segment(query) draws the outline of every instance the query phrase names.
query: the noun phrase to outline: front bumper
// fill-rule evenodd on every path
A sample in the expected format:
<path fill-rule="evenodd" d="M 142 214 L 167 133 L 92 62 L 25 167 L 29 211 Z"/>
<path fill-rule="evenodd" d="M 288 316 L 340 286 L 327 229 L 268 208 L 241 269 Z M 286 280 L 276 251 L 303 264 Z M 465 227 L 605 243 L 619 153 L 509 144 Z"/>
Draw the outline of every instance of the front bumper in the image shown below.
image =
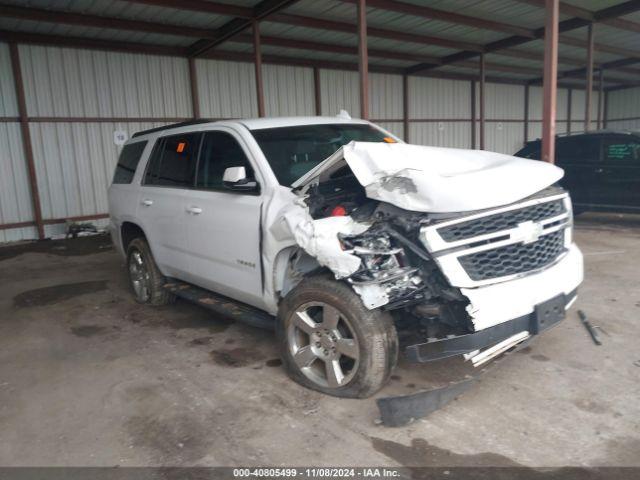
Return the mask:
<path fill-rule="evenodd" d="M 492 346 L 521 332 L 527 332 L 531 335 L 535 335 L 555 324 L 564 317 L 564 312 L 575 300 L 578 287 L 583 279 L 583 260 L 581 252 L 576 245 L 572 244 L 568 252 L 559 262 L 540 272 L 509 281 L 472 289 L 461 288 L 461 292 L 470 300 L 467 310 L 474 325 L 475 333 L 440 339 L 436 339 L 406 347 L 405 352 L 408 359 L 415 362 L 427 362 L 472 352 Z M 563 315 L 546 325 L 541 326 L 539 322 L 540 315 L 539 307 L 552 299 L 556 299 L 564 306 Z"/>
<path fill-rule="evenodd" d="M 539 313 L 535 311 L 523 316 L 474 333 L 446 338 L 406 347 L 405 353 L 410 362 L 426 362 L 444 359 L 453 356 L 466 354 L 492 346 L 513 337 L 522 332 L 528 332 L 532 335 L 536 335 L 552 327 L 564 318 L 566 309 L 572 304 L 577 297 L 577 290 L 567 295 L 561 294 L 561 303 L 565 306 L 561 315 L 557 315 L 545 324 L 541 324 Z"/>

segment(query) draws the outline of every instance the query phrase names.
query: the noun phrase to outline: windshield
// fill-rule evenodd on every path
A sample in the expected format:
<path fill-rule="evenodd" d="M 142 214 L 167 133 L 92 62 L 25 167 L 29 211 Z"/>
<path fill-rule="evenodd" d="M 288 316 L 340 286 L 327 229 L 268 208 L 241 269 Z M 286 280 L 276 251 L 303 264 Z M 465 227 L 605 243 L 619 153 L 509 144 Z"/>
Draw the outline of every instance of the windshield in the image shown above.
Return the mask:
<path fill-rule="evenodd" d="M 367 124 L 317 124 L 301 126 L 272 128 L 253 130 L 251 132 L 262 150 L 280 184 L 288 186 L 335 152 L 342 146 L 352 141 L 376 142 L 393 141 L 383 132 Z"/>

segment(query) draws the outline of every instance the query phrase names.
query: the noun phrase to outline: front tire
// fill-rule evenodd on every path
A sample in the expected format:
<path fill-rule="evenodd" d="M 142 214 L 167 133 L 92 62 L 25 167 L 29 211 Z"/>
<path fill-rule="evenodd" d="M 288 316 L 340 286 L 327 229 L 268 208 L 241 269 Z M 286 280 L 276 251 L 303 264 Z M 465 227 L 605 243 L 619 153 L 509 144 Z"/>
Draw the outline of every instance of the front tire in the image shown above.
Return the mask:
<path fill-rule="evenodd" d="M 398 347 L 397 333 L 390 314 L 379 310 L 368 310 L 350 286 L 327 277 L 311 277 L 304 280 L 284 298 L 280 305 L 276 332 L 283 363 L 290 377 L 302 385 L 333 396 L 351 398 L 366 398 L 378 391 L 387 381 L 397 361 Z"/>
<path fill-rule="evenodd" d="M 172 295 L 163 286 L 166 282 L 166 278 L 162 275 L 155 262 L 148 244 L 144 238 L 137 238 L 131 241 L 127 249 L 127 264 L 130 282 L 136 302 L 144 304 L 163 305 L 170 303 L 172 299 Z"/>

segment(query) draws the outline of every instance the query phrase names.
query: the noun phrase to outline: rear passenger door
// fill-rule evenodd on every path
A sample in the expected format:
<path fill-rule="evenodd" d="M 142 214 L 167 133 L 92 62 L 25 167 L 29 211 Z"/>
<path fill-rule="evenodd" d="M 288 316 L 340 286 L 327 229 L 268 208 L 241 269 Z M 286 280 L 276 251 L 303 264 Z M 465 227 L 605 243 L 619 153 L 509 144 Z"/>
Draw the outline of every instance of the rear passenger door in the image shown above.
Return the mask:
<path fill-rule="evenodd" d="M 600 152 L 600 137 L 593 135 L 583 135 L 572 137 L 561 137 L 556 139 L 556 164 L 566 172 L 560 183 L 571 193 L 572 203 L 586 205 L 592 203 L 593 199 L 594 188 L 598 188 L 594 168 L 598 160 Z"/>
<path fill-rule="evenodd" d="M 593 202 L 605 207 L 640 208 L 640 140 L 632 135 L 611 135 L 603 138 L 602 159 L 595 167 L 595 174 L 598 179 L 599 187 L 597 191 L 598 196 Z"/>
<path fill-rule="evenodd" d="M 205 131 L 198 165 L 195 189 L 186 193 L 186 207 L 191 213 L 186 218 L 193 283 L 205 288 L 255 306 L 263 306 L 260 249 L 260 229 L 262 197 L 259 192 L 245 192 L 231 190 L 223 185 L 223 175 L 226 168 L 244 166 L 249 178 L 255 178 L 254 169 L 249 158 L 248 150 L 241 139 L 231 130 Z"/>
<path fill-rule="evenodd" d="M 161 137 L 157 141 L 147 166 L 138 198 L 137 215 L 147 236 L 155 260 L 163 274 L 189 281 L 190 275 L 187 234 L 186 229 L 185 191 L 193 188 L 197 159 L 202 135 L 196 132 Z"/>

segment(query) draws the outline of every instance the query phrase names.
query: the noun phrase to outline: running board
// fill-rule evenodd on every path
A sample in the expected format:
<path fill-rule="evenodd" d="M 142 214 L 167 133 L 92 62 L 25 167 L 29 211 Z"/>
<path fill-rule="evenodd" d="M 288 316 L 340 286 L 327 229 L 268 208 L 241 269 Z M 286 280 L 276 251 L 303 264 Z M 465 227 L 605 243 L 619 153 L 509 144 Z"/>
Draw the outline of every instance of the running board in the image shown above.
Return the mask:
<path fill-rule="evenodd" d="M 181 281 L 171 279 L 163 286 L 171 293 L 179 297 L 199 305 L 218 314 L 229 317 L 239 322 L 255 327 L 270 330 L 275 330 L 275 318 L 267 313 L 256 308 L 233 300 L 229 298 Z"/>

